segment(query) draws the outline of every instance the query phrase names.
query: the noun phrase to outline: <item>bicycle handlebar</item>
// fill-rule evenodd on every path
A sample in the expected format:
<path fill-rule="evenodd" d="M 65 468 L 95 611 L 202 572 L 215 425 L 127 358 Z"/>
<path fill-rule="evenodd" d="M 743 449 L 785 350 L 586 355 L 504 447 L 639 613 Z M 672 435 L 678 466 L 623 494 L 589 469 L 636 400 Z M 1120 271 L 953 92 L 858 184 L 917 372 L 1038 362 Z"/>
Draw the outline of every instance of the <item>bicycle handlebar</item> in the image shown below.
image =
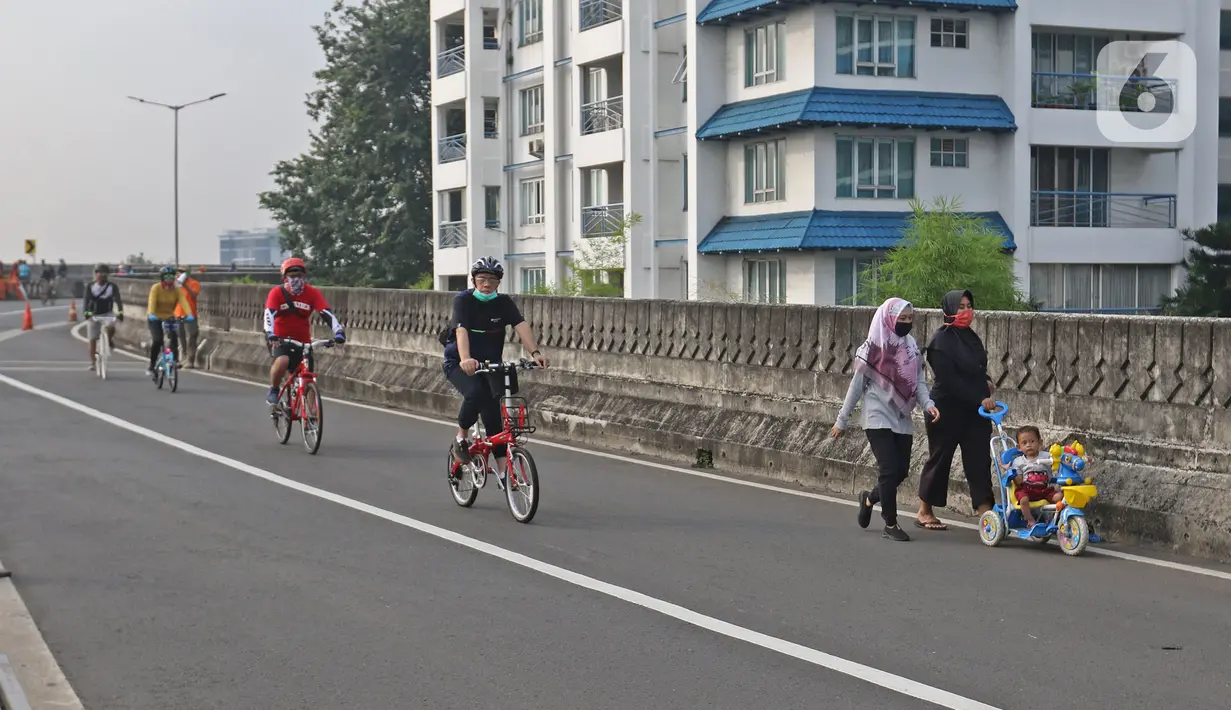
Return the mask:
<path fill-rule="evenodd" d="M 309 349 L 317 347 L 333 347 L 336 343 L 331 339 L 318 339 L 314 340 L 309 343 L 305 343 L 291 338 L 280 338 L 279 336 L 278 341 Z"/>
<path fill-rule="evenodd" d="M 476 370 L 476 374 L 481 373 L 497 373 L 515 369 L 527 370 L 538 369 L 540 366 L 532 360 L 526 358 L 522 358 L 516 361 L 509 361 L 497 363 L 485 362 L 480 363 L 480 367 Z"/>

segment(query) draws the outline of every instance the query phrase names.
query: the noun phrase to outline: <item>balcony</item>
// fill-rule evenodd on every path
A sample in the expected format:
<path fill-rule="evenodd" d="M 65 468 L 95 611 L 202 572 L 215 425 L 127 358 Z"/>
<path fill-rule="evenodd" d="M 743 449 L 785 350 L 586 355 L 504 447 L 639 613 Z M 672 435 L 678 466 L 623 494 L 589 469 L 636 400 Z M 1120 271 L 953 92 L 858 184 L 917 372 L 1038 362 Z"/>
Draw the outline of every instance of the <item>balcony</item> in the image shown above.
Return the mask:
<path fill-rule="evenodd" d="M 589 29 L 620 20 L 622 16 L 622 0 L 582 0 L 579 7 L 579 23 L 580 31 L 584 31 Z"/>
<path fill-rule="evenodd" d="M 444 137 L 439 139 L 438 162 L 442 164 L 454 162 L 466 159 L 466 135 L 463 133 Z"/>
<path fill-rule="evenodd" d="M 1098 75 L 1093 74 L 1078 74 L 1047 72 L 1034 72 L 1033 80 L 1032 107 L 1077 110 L 1096 110 L 1100 107 Z M 1105 91 L 1114 91 L 1113 80 L 1115 85 L 1120 87 L 1120 96 L 1108 95 L 1103 97 L 1102 106 L 1117 105 L 1120 112 L 1148 112 L 1155 115 L 1170 114 L 1173 108 L 1178 81 L 1153 76 L 1115 77 L 1104 76 Z M 1143 98 L 1147 93 L 1151 97 Z"/>
<path fill-rule="evenodd" d="M 468 240 L 467 225 L 465 221 L 455 221 L 451 222 L 444 222 L 439 224 L 438 247 L 442 249 L 463 247 L 467 246 Z"/>
<path fill-rule="evenodd" d="M 1114 193 L 1059 191 L 1035 191 L 1031 197 L 1031 225 L 1037 227 L 1113 228 L 1123 229 L 1154 228 L 1176 228 L 1176 195 L 1156 194 Z"/>
<path fill-rule="evenodd" d="M 622 128 L 623 110 L 623 100 L 622 96 L 591 102 L 581 106 L 581 135 L 588 135 Z"/>
<path fill-rule="evenodd" d="M 465 46 L 456 46 L 438 54 L 437 63 L 437 79 L 442 78 L 465 71 Z"/>
<path fill-rule="evenodd" d="M 583 207 L 581 211 L 581 233 L 583 237 L 589 238 L 610 237 L 622 234 L 624 225 L 624 207 L 622 203 Z"/>

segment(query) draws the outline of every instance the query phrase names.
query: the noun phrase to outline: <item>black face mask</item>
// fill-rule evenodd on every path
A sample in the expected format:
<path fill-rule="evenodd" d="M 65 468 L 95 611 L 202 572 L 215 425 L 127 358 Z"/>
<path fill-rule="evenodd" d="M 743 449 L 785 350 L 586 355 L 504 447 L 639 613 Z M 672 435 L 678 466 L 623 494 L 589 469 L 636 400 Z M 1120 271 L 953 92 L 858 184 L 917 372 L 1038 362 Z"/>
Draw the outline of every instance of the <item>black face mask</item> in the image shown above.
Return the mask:
<path fill-rule="evenodd" d="M 913 324 L 912 322 L 897 322 L 895 325 L 895 334 L 899 337 L 905 337 L 911 332 Z"/>

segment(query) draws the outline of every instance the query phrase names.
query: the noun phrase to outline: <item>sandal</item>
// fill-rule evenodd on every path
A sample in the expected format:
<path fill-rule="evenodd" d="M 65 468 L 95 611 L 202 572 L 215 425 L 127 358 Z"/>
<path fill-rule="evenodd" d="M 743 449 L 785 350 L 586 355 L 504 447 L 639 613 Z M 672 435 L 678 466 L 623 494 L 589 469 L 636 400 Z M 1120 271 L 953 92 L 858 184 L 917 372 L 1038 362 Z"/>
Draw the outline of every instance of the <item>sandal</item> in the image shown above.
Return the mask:
<path fill-rule="evenodd" d="M 936 519 L 926 522 L 916 519 L 914 523 L 916 527 L 934 531 L 943 531 L 948 529 L 947 525 Z"/>

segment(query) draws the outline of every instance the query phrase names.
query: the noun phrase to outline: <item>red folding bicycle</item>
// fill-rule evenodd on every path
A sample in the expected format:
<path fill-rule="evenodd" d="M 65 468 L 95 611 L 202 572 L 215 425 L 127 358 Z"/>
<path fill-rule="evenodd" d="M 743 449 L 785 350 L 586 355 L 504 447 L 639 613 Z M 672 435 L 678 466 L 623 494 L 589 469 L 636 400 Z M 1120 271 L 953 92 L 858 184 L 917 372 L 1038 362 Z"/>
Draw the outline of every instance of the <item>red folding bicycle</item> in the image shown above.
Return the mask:
<path fill-rule="evenodd" d="M 478 490 L 484 487 L 489 474 L 496 475 L 498 487 L 505 492 L 510 513 L 516 521 L 527 524 L 536 514 L 539 501 L 539 484 L 536 465 L 533 458 L 525 447 L 525 435 L 533 433 L 536 428 L 528 423 L 527 400 L 513 395 L 517 392 L 516 375 L 518 370 L 537 369 L 538 364 L 525 358 L 515 362 L 483 363 L 476 373 L 503 377 L 503 395 L 500 400 L 503 430 L 490 437 L 478 437 L 478 423 L 471 430 L 470 463 L 463 464 L 457 461 L 451 447 L 447 459 L 448 478 L 454 500 L 459 506 L 469 507 L 476 501 Z M 507 446 L 505 472 L 497 472 L 492 464 L 492 447 L 502 444 Z"/>
<path fill-rule="evenodd" d="M 313 349 L 317 347 L 333 347 L 336 343 L 330 339 L 318 339 L 306 344 L 290 338 L 280 338 L 281 342 L 301 347 L 303 354 L 297 367 L 285 377 L 278 396 L 278 403 L 271 407 L 271 414 L 280 443 L 285 444 L 289 440 L 293 423 L 299 420 L 305 447 L 310 454 L 316 454 L 320 446 L 323 433 L 323 404 L 315 379 L 315 374 L 308 364 Z"/>

